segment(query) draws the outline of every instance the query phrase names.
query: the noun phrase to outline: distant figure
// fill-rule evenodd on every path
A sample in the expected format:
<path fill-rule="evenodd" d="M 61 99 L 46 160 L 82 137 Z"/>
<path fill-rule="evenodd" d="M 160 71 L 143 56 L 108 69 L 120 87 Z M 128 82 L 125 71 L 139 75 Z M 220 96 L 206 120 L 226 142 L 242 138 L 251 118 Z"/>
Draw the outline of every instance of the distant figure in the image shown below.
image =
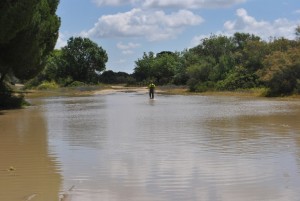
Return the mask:
<path fill-rule="evenodd" d="M 155 85 L 156 84 L 153 83 L 149 84 L 149 93 L 150 99 L 154 99 L 154 93 Z"/>

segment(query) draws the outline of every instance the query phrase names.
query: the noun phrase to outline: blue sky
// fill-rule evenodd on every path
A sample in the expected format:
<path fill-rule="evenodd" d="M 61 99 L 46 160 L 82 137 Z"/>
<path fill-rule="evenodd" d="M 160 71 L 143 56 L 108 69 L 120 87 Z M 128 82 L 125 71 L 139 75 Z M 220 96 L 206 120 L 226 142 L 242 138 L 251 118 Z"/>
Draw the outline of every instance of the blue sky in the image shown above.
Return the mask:
<path fill-rule="evenodd" d="M 295 39 L 295 29 L 300 23 L 300 4 L 299 0 L 61 0 L 57 12 L 61 19 L 60 35 L 55 48 L 60 48 L 66 45 L 68 39 L 72 36 L 88 37 L 108 52 L 109 61 L 106 65 L 106 70 L 120 71 L 132 73 L 137 59 L 142 58 L 144 52 L 179 51 L 193 47 L 200 43 L 201 39 L 208 37 L 212 34 L 220 34 L 230 36 L 236 32 L 252 33 L 261 37 L 262 39 L 267 40 L 271 37 L 284 37 L 290 39 Z"/>

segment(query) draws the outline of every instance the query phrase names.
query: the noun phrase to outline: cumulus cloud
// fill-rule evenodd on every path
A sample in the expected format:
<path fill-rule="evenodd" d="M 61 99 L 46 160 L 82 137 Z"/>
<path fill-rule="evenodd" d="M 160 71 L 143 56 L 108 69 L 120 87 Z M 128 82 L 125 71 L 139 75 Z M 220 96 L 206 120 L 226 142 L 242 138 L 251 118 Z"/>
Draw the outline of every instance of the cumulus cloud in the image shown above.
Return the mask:
<path fill-rule="evenodd" d="M 118 6 L 128 4 L 135 4 L 133 3 L 140 1 L 138 0 L 92 0 L 96 5 L 101 6 Z"/>
<path fill-rule="evenodd" d="M 131 9 L 133 10 L 124 13 L 120 13 L 113 15 L 107 15 L 100 17 L 98 21 L 93 28 L 87 31 L 82 33 L 82 36 L 103 38 L 104 37 L 108 38 L 111 37 L 144 37 L 150 41 L 156 41 L 174 38 L 183 31 L 185 27 L 198 25 L 203 22 L 202 17 L 196 15 L 192 12 L 187 10 L 180 10 L 171 14 L 167 14 L 163 11 L 147 11 L 140 9 Z"/>
<path fill-rule="evenodd" d="M 63 33 L 59 32 L 59 36 L 56 43 L 55 49 L 61 49 L 63 47 L 67 45 L 67 41 L 65 35 Z"/>
<path fill-rule="evenodd" d="M 180 0 L 144 0 L 142 4 L 143 4 L 144 7 L 172 7 L 193 9 L 198 8 L 216 8 L 232 6 L 232 5 L 246 2 L 246 0 L 184 0 L 186 1 Z"/>
<path fill-rule="evenodd" d="M 222 32 L 221 30 L 213 33 L 215 35 L 232 36 L 234 33 L 239 32 L 254 34 L 260 37 L 264 40 L 268 40 L 272 37 L 283 37 L 289 39 L 295 39 L 295 30 L 300 21 L 294 22 L 296 21 L 289 21 L 288 19 L 282 18 L 277 19 L 272 22 L 262 20 L 260 21 L 249 15 L 245 9 L 241 8 L 236 11 L 237 19 L 230 21 L 226 21 L 224 24 L 224 29 Z M 191 40 L 189 48 L 194 47 L 200 44 L 202 39 L 209 38 L 212 34 L 206 34 L 196 36 Z"/>
<path fill-rule="evenodd" d="M 224 24 L 224 28 L 226 33 L 228 33 L 232 34 L 236 32 L 244 32 L 253 34 L 257 35 L 266 40 L 270 37 L 284 37 L 290 39 L 294 39 L 295 37 L 295 29 L 299 21 L 297 22 L 289 21 L 288 19 L 282 18 L 277 19 L 272 22 L 261 20 L 260 21 L 249 15 L 245 9 L 241 8 L 236 11 L 236 13 L 237 19 L 236 19 L 232 21 L 226 21 Z"/>
<path fill-rule="evenodd" d="M 99 6 L 106 6 L 104 5 L 112 6 L 116 6 L 128 4 L 131 5 L 137 5 L 149 8 L 173 7 L 178 8 L 189 8 L 187 9 L 196 8 L 215 8 L 226 7 L 246 2 L 246 0 L 184 0 L 186 1 L 178 0 L 93 0 L 93 2 L 97 4 Z"/>
<path fill-rule="evenodd" d="M 140 47 L 140 44 L 136 43 L 133 43 L 129 42 L 128 44 L 124 44 L 121 42 L 120 41 L 117 45 L 117 48 L 121 50 L 123 54 L 131 54 L 133 53 L 133 49 L 138 48 L 136 47 Z"/>

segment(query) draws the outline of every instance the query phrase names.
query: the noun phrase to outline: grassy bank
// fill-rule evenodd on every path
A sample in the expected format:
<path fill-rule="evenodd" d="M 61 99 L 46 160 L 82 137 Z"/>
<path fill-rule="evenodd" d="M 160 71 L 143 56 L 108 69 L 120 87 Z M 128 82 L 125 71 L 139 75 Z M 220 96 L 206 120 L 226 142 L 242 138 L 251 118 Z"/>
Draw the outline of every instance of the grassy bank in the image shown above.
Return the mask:
<path fill-rule="evenodd" d="M 101 84 L 99 85 L 88 85 L 73 87 L 60 88 L 39 90 L 39 89 L 30 90 L 26 90 L 24 93 L 26 98 L 50 97 L 53 96 L 84 96 L 104 94 L 119 93 L 119 92 L 130 93 L 143 93 L 147 94 L 149 89 L 145 86 L 126 86 L 125 84 L 113 85 L 105 85 Z M 266 92 L 266 88 L 257 88 L 244 90 L 228 91 L 219 91 L 195 92 L 190 92 L 187 86 L 165 85 L 163 86 L 157 86 L 155 91 L 157 94 L 172 95 L 191 95 L 214 96 L 226 96 L 249 97 L 265 97 Z M 300 99 L 300 95 L 291 95 L 293 96 L 281 97 L 276 97 L 283 99 Z"/>

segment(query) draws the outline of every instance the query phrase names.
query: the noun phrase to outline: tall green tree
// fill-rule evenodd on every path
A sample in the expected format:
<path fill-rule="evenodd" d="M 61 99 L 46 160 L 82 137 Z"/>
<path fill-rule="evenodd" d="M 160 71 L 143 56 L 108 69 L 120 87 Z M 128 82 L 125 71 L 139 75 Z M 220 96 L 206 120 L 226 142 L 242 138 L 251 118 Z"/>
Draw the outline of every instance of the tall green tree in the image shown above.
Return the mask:
<path fill-rule="evenodd" d="M 138 82 L 145 80 L 150 79 L 153 77 L 153 68 L 155 57 L 154 53 L 153 52 L 149 52 L 148 54 L 145 52 L 144 51 L 143 57 L 138 59 L 135 63 L 136 67 L 134 68 L 134 72 L 133 74 L 135 78 Z"/>
<path fill-rule="evenodd" d="M 60 25 L 60 19 L 56 14 L 56 10 L 60 0 L 7 0 L 5 1 L 1 1 L 0 6 L 0 84 L 2 83 L 7 75 L 11 75 L 21 79 L 30 79 L 39 73 L 44 67 L 48 55 L 53 49 L 56 43 L 58 36 L 58 32 Z"/>
<path fill-rule="evenodd" d="M 97 82 L 98 76 L 101 71 L 105 70 L 106 66 L 106 62 L 108 61 L 108 57 L 106 52 L 103 48 L 99 46 L 94 42 L 87 38 L 77 37 L 71 37 L 68 41 L 67 46 L 63 47 L 61 54 L 61 59 L 64 61 L 62 66 L 60 66 L 61 70 L 61 76 L 66 78 L 71 77 L 75 81 L 79 81 L 87 83 L 93 83 Z"/>
<path fill-rule="evenodd" d="M 157 83 L 158 84 L 166 84 L 172 82 L 173 79 L 176 72 L 180 70 L 181 63 L 180 58 L 180 54 L 176 52 L 164 51 L 161 52 L 156 54 L 156 56 L 153 52 L 145 53 L 144 52 L 143 58 L 139 59 L 135 62 L 136 66 L 134 70 L 134 76 L 138 82 L 143 81 L 150 81 L 150 80 Z"/>
<path fill-rule="evenodd" d="M 155 60 L 153 67 L 153 76 L 156 80 L 157 84 L 167 84 L 171 82 L 175 73 L 176 69 L 178 69 L 179 63 L 179 58 L 177 53 L 175 53 L 167 51 L 164 51 L 157 54 Z"/>
<path fill-rule="evenodd" d="M 233 39 L 234 44 L 237 50 L 243 50 L 249 41 L 260 41 L 260 37 L 256 36 L 252 34 L 244 33 L 240 33 L 238 32 L 234 34 Z"/>

